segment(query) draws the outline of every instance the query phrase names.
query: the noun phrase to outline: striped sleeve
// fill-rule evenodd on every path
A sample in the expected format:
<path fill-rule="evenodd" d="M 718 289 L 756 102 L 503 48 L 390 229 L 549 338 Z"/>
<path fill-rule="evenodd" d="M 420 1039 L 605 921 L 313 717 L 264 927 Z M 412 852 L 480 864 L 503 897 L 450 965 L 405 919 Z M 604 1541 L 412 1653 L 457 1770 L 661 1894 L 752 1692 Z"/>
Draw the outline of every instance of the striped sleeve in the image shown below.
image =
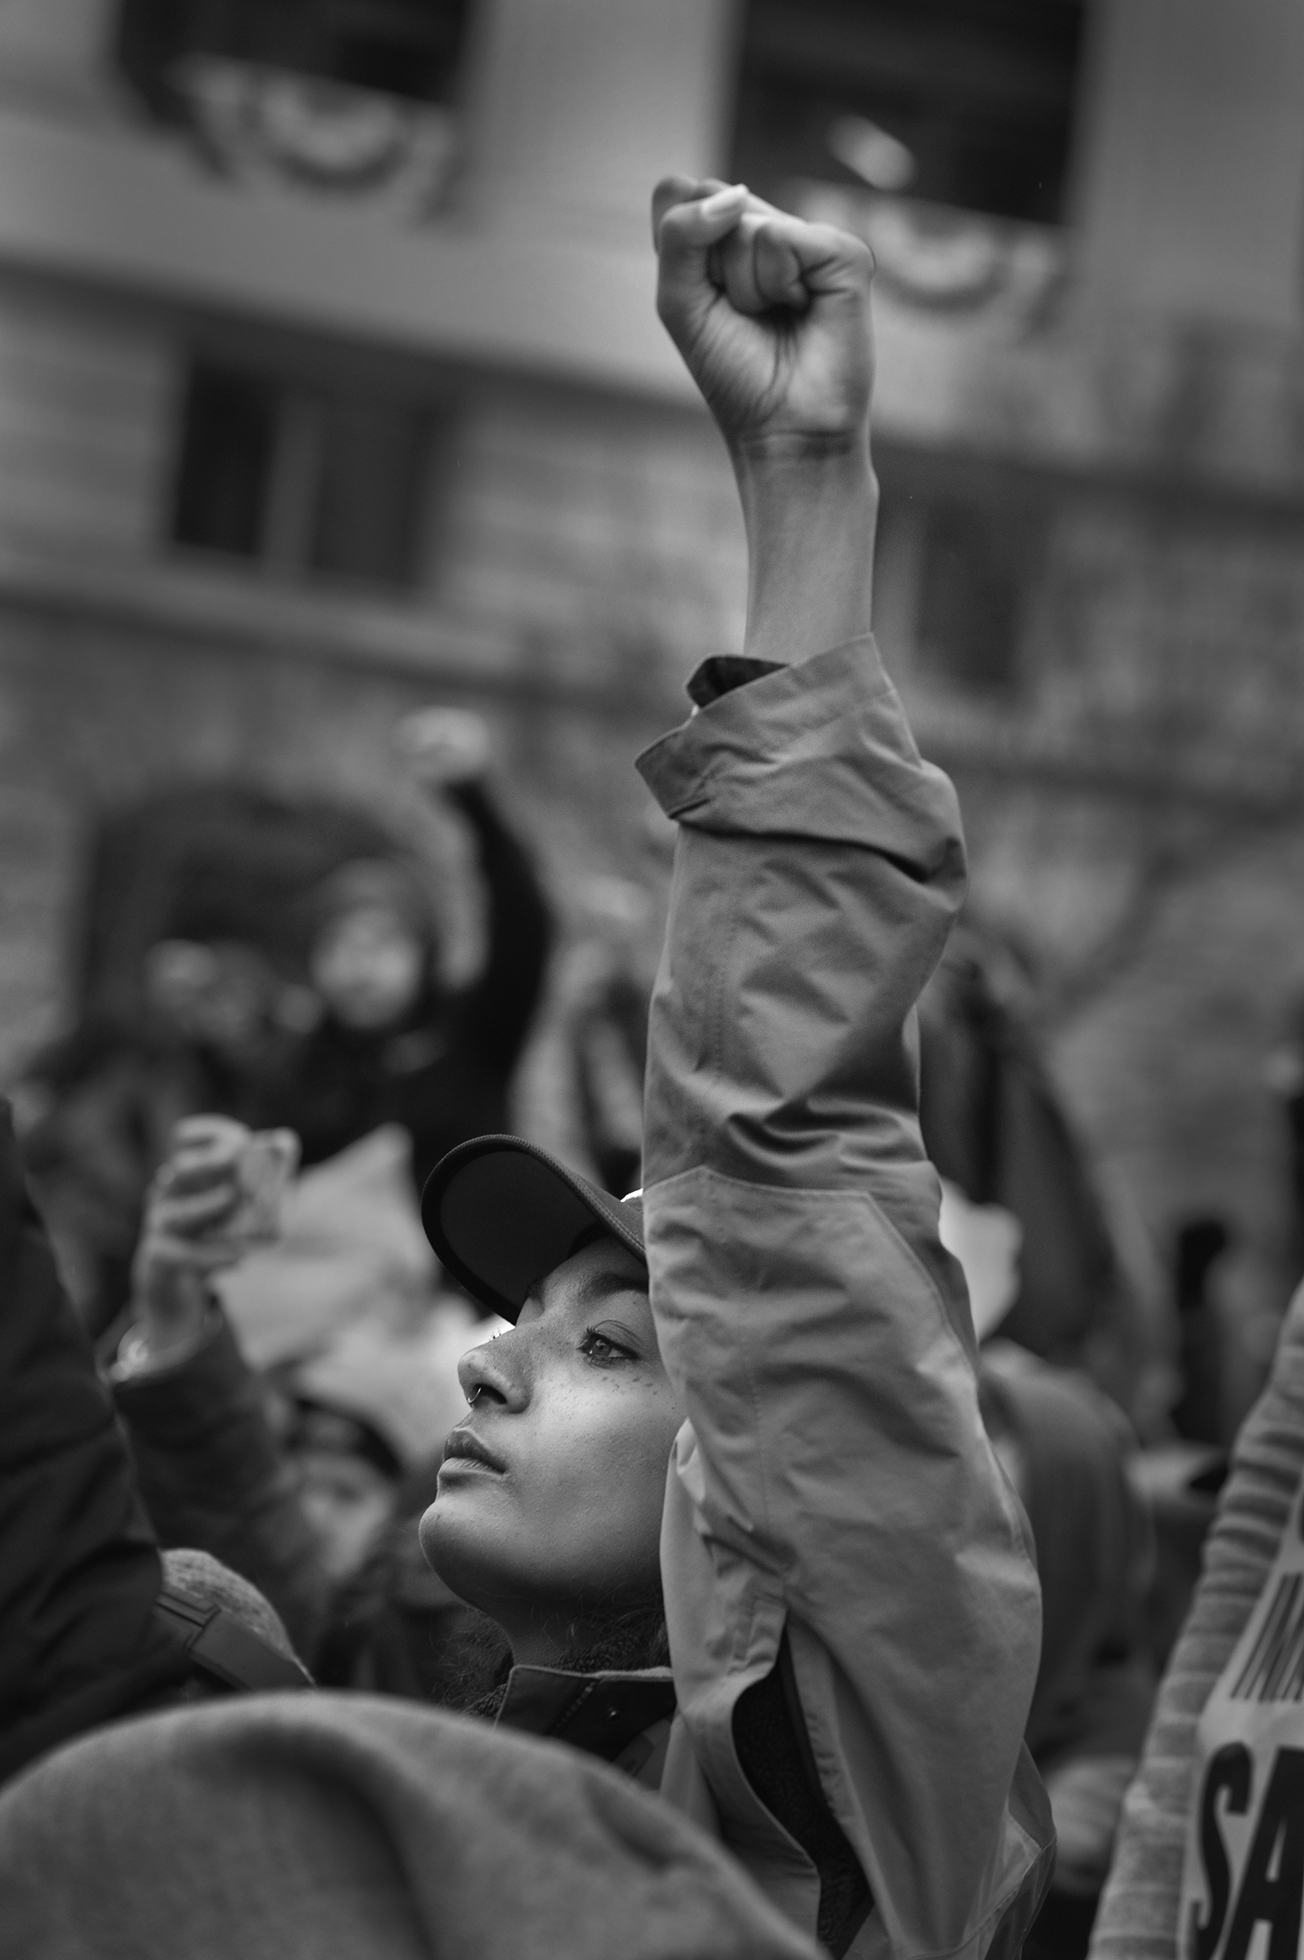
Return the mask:
<path fill-rule="evenodd" d="M 1200 1582 L 1160 1689 L 1139 1772 L 1126 1797 L 1111 1873 L 1101 1902 L 1091 1948 L 1091 1960 L 1177 1960 L 1179 1903 L 1186 1828 L 1195 1764 L 1197 1727 L 1210 1692 L 1234 1650 L 1272 1565 L 1304 1465 L 1304 1289 L 1299 1288 L 1287 1313 L 1268 1385 L 1240 1431 L 1234 1450 L 1231 1469 L 1205 1549 Z"/>

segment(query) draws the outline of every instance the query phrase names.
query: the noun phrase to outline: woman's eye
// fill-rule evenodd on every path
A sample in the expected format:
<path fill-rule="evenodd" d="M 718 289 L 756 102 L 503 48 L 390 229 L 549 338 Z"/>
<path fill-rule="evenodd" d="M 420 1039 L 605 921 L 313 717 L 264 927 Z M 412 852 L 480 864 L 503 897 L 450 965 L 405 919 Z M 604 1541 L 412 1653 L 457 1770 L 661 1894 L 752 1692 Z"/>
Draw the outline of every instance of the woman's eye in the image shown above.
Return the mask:
<path fill-rule="evenodd" d="M 587 1330 L 580 1344 L 580 1352 L 587 1358 L 601 1365 L 607 1365 L 632 1358 L 628 1350 L 594 1330 Z"/>

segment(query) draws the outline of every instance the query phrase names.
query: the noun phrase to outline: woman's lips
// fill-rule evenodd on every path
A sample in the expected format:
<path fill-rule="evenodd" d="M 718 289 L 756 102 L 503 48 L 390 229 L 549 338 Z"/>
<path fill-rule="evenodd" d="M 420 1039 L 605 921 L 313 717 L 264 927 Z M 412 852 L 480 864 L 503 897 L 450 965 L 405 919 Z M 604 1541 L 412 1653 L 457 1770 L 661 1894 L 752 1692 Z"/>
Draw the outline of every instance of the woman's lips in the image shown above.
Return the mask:
<path fill-rule="evenodd" d="M 442 1468 L 457 1465 L 473 1466 L 500 1475 L 505 1474 L 506 1467 L 499 1457 L 488 1448 L 473 1431 L 459 1426 L 451 1432 L 444 1446 Z"/>

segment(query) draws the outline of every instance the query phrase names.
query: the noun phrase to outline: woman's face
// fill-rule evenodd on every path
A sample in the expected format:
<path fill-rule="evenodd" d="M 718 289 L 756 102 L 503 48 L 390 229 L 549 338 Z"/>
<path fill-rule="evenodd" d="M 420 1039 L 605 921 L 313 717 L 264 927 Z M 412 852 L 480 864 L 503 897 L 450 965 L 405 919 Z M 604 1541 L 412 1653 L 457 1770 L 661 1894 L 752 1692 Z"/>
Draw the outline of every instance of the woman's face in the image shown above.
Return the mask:
<path fill-rule="evenodd" d="M 382 1028 L 396 1020 L 415 1002 L 422 983 L 426 952 L 407 922 L 388 906 L 371 904 L 343 912 L 323 927 L 312 948 L 310 966 L 312 982 L 336 1019 L 345 1026 L 362 1030 Z"/>
<path fill-rule="evenodd" d="M 563 1659 L 568 1630 L 657 1597 L 660 1525 L 669 1454 L 683 1415 L 660 1360 L 642 1264 L 613 1238 L 586 1247 L 546 1277 L 529 1296 L 516 1327 L 464 1356 L 459 1373 L 471 1410 L 448 1439 L 435 1502 L 421 1520 L 420 1535 L 425 1557 L 455 1593 L 499 1621 L 518 1661 Z"/>

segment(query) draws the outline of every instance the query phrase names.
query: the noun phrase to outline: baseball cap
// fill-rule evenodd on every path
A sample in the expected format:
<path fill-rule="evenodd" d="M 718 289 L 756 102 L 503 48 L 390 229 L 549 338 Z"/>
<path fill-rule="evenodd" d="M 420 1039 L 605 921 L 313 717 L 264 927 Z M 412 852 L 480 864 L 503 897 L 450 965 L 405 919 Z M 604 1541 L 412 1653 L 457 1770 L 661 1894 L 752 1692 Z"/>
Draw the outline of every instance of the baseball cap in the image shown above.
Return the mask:
<path fill-rule="evenodd" d="M 487 1309 L 515 1323 L 532 1286 L 596 1237 L 607 1233 L 646 1262 L 641 1195 L 617 1200 L 537 1146 L 509 1135 L 489 1135 L 467 1141 L 447 1154 L 428 1177 L 422 1196 L 422 1223 L 433 1248 L 449 1274 Z"/>

